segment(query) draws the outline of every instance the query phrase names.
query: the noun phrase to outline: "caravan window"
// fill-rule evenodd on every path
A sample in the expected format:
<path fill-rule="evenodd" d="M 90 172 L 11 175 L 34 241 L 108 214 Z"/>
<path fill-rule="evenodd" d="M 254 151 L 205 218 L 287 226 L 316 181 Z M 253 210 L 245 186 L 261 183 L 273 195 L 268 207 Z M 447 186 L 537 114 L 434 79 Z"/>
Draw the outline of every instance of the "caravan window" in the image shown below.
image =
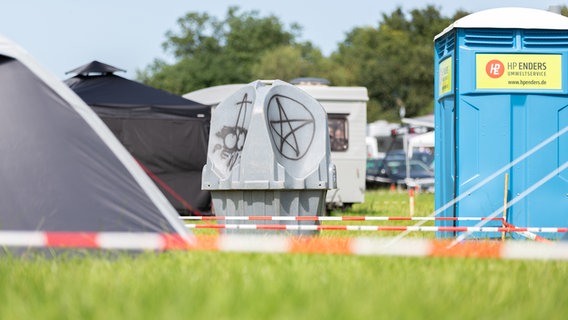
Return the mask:
<path fill-rule="evenodd" d="M 328 117 L 328 124 L 330 140 L 331 151 L 346 151 L 349 145 L 348 126 L 347 115 L 329 114 Z"/>

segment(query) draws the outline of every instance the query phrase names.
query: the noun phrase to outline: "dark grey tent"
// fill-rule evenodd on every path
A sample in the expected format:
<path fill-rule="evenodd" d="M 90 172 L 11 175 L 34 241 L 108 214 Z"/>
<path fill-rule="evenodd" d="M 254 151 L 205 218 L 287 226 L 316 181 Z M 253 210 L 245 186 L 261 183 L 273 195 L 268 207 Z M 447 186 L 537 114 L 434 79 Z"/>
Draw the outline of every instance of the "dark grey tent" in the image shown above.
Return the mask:
<path fill-rule="evenodd" d="M 64 82 L 77 94 L 97 113 L 126 148 L 149 172 L 168 199 L 180 213 L 185 214 L 194 209 L 200 211 L 208 211 L 210 206 L 210 192 L 201 190 L 201 173 L 206 161 L 208 130 L 210 119 L 210 108 L 206 106 L 167 92 L 115 75 L 114 72 L 124 70 L 96 61 L 95 61 L 67 72 L 78 74 Z"/>
<path fill-rule="evenodd" d="M 2 241 L 18 239 L 17 235 L 21 235 L 25 241 L 29 232 L 72 233 L 127 233 L 162 233 L 189 236 L 175 210 L 106 126 L 85 103 L 58 79 L 38 65 L 26 52 L 10 41 L 0 36 L 0 107 L 2 114 L 0 121 L 0 230 Z"/>

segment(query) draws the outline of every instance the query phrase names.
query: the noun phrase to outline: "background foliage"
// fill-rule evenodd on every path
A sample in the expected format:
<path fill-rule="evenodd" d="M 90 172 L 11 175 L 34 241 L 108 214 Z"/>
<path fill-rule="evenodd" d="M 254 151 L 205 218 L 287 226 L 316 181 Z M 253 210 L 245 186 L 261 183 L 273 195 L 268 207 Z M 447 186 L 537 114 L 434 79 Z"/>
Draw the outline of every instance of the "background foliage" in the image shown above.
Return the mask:
<path fill-rule="evenodd" d="M 423 8 L 406 11 L 399 7 L 392 12 L 379 17 L 377 27 L 356 27 L 346 34 L 345 38 L 329 56 L 324 56 L 319 48 L 308 42 L 299 41 L 302 28 L 297 23 L 286 27 L 277 16 L 260 16 L 257 10 L 243 12 L 237 7 L 229 8 L 223 21 L 204 13 L 190 12 L 178 19 L 176 30 L 167 31 L 163 47 L 166 52 L 173 55 L 174 59 L 171 63 L 158 59 L 144 69 L 137 71 L 137 80 L 179 95 L 199 89 L 217 85 L 233 83 L 247 83 L 259 79 L 279 79 L 287 81 L 300 77 L 318 77 L 330 80 L 333 86 L 365 86 L 369 92 L 368 113 L 368 123 L 378 119 L 399 120 L 398 109 L 405 106 L 407 118 L 433 113 L 433 80 L 434 76 L 433 55 L 433 37 L 454 21 L 469 13 L 460 10 L 449 17 L 442 15 L 439 8 L 429 5 Z M 564 5 L 561 13 L 566 15 L 568 10 Z"/>

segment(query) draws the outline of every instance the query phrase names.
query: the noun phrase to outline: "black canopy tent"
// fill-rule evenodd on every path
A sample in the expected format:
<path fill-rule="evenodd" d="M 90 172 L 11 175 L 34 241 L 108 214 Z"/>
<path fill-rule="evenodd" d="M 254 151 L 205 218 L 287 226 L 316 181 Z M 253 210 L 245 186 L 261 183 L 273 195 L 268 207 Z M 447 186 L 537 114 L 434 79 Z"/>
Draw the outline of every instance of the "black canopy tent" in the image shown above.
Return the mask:
<path fill-rule="evenodd" d="M 182 214 L 188 214 L 192 207 L 201 211 L 209 211 L 210 193 L 201 190 L 201 173 L 207 157 L 207 142 L 211 111 L 209 107 L 167 92 L 113 74 L 124 70 L 96 61 L 95 61 L 67 72 L 77 74 L 64 82 L 94 110 L 131 154 L 136 158 L 155 180 L 157 184 L 175 208 Z"/>

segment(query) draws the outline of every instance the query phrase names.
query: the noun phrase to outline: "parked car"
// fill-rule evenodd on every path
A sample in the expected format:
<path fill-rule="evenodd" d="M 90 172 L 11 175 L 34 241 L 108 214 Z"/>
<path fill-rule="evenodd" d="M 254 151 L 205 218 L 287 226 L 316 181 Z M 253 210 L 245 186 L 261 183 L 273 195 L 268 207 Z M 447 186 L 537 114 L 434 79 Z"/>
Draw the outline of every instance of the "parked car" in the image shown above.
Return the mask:
<path fill-rule="evenodd" d="M 403 187 L 410 186 L 417 186 L 424 190 L 432 190 L 434 183 L 434 173 L 429 166 L 420 160 L 410 159 L 409 162 L 409 179 L 407 179 L 406 160 L 403 158 L 389 158 L 387 155 L 387 158 L 379 159 L 367 159 L 366 182 L 368 187 L 383 186 L 387 186 L 393 184 L 402 185 Z"/>
<path fill-rule="evenodd" d="M 422 151 L 413 151 L 411 159 L 414 160 L 419 160 L 423 162 L 429 167 L 433 168 L 434 159 L 434 155 L 430 153 Z M 389 159 L 400 159 L 404 160 L 405 158 L 405 151 L 403 150 L 391 150 L 386 154 L 386 158 Z"/>

